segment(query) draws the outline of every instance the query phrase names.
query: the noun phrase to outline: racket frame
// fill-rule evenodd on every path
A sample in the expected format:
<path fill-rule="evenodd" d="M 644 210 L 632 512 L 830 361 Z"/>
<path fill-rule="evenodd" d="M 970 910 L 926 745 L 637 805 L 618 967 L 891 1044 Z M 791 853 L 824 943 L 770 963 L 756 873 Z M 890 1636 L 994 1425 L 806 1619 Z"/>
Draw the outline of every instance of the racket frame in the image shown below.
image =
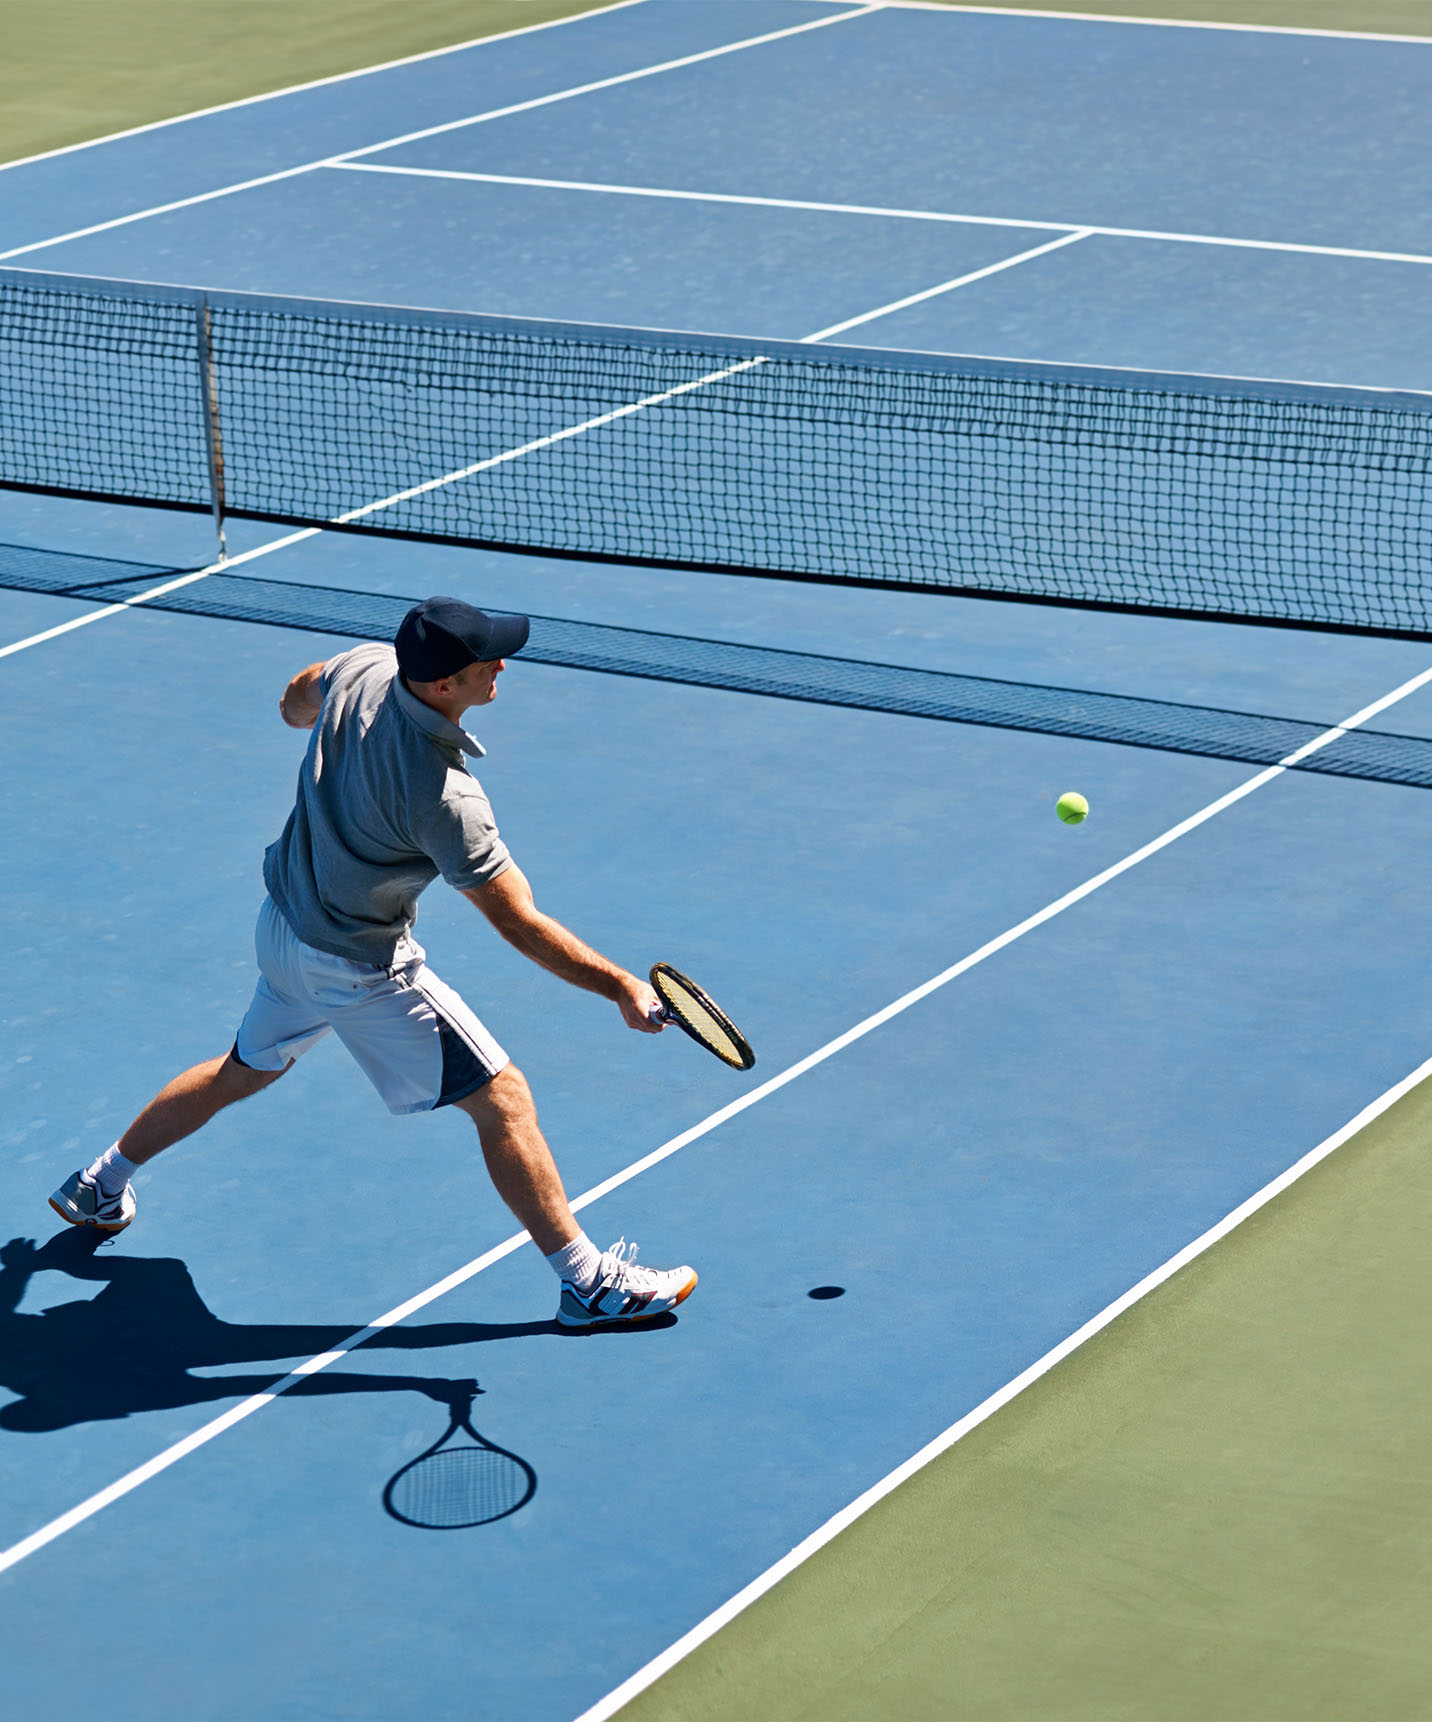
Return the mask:
<path fill-rule="evenodd" d="M 671 964 L 659 961 L 650 969 L 650 982 L 662 1002 L 661 1020 L 675 1024 L 706 1050 L 733 1068 L 748 1072 L 755 1064 L 755 1054 L 746 1038 L 730 1018 L 701 987 Z M 713 1045 L 701 1032 L 684 1018 L 665 991 L 661 982 L 666 977 L 690 994 L 721 1027 L 741 1056 L 739 1062 L 730 1059 Z"/>

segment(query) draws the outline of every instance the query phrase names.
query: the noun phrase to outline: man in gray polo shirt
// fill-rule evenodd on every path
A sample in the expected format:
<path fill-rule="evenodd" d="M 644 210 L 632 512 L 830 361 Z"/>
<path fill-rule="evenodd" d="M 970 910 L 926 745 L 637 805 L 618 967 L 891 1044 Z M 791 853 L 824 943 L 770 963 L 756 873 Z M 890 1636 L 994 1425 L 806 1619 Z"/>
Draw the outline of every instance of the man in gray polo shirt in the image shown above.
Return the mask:
<path fill-rule="evenodd" d="M 279 701 L 285 723 L 313 732 L 300 774 L 295 809 L 263 862 L 268 894 L 255 931 L 260 978 L 230 1054 L 194 1067 L 168 1083 L 111 1148 L 55 1191 L 50 1204 L 69 1223 L 118 1232 L 135 1218 L 132 1172 L 228 1106 L 269 1086 L 320 1038 L 335 1031 L 394 1114 L 455 1105 L 474 1119 L 491 1181 L 560 1276 L 559 1323 L 573 1327 L 621 1325 L 658 1316 L 684 1300 L 697 1283 L 691 1267 L 656 1271 L 635 1263 L 635 1245 L 598 1252 L 575 1222 L 523 1076 L 474 1012 L 429 969 L 412 933 L 419 893 L 439 875 L 470 899 L 507 941 L 564 980 L 611 999 L 634 1031 L 660 1033 L 659 1001 L 651 986 L 606 959 L 534 905 L 531 888 L 498 834 L 489 801 L 464 763 L 484 750 L 458 723 L 465 711 L 491 702 L 505 659 L 527 643 L 526 617 L 490 617 L 458 599 L 438 597 L 411 609 L 391 646 L 366 644 L 298 672 Z"/>

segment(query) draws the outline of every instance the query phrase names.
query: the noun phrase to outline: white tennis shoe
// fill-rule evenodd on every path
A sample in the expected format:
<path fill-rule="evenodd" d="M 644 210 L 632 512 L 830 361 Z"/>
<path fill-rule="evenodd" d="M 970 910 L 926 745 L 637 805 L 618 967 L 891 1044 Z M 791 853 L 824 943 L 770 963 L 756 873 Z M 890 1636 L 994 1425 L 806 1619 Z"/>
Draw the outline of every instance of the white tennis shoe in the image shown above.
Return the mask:
<path fill-rule="evenodd" d="M 132 1187 L 127 1181 L 119 1195 L 107 1196 L 86 1171 L 78 1171 L 70 1176 L 49 1199 L 50 1206 L 65 1221 L 74 1226 L 92 1226 L 105 1231 L 116 1232 L 128 1226 L 134 1220 L 137 1203 Z"/>
<path fill-rule="evenodd" d="M 670 1311 L 684 1300 L 696 1286 L 699 1277 L 689 1265 L 660 1271 L 635 1263 L 638 1246 L 623 1239 L 603 1253 L 598 1278 L 588 1291 L 582 1292 L 569 1282 L 562 1282 L 557 1323 L 567 1328 L 591 1328 L 629 1325 L 647 1321 Z"/>

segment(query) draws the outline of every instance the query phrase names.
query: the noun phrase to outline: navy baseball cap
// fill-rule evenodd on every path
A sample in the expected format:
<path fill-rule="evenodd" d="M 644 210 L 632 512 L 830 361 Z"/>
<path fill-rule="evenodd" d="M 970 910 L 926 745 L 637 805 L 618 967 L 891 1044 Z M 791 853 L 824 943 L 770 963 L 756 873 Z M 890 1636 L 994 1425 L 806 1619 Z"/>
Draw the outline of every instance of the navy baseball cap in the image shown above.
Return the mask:
<path fill-rule="evenodd" d="M 457 673 L 471 663 L 490 661 L 514 655 L 527 643 L 531 624 L 526 616 L 513 614 L 492 616 L 457 598 L 433 595 L 410 609 L 397 630 L 394 643 L 400 670 L 408 681 L 431 682 Z"/>

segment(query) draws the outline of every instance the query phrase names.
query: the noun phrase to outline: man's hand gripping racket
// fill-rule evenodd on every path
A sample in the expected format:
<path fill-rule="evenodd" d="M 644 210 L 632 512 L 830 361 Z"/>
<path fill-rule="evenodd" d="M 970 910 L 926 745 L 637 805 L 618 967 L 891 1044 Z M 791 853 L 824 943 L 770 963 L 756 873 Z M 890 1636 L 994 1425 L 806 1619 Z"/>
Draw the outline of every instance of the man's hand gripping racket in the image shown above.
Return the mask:
<path fill-rule="evenodd" d="M 671 1022 L 729 1066 L 742 1071 L 751 1069 L 755 1061 L 755 1055 L 748 1041 L 732 1021 L 699 986 L 669 964 L 657 962 L 650 971 L 650 981 L 661 1002 L 650 1010 L 651 1021 L 663 1024 Z"/>

